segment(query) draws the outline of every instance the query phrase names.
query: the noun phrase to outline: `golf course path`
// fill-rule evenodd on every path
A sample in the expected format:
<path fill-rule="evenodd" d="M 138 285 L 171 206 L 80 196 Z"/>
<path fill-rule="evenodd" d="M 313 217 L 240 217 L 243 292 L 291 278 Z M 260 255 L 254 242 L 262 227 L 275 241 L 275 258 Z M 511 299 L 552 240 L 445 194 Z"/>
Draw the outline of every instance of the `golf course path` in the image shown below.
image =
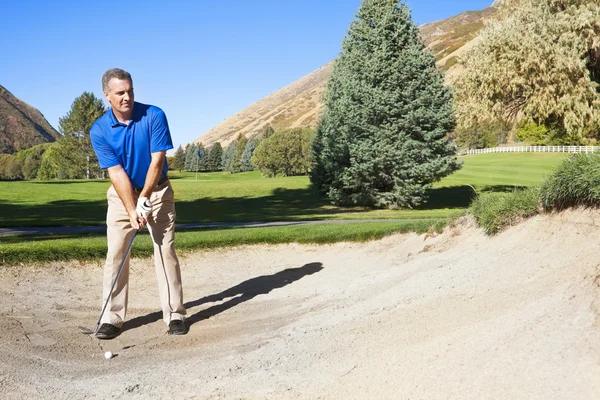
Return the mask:
<path fill-rule="evenodd" d="M 101 308 L 102 265 L 98 263 L 58 263 L 49 265 L 17 266 L 0 269 L 0 399 L 68 398 L 73 399 L 135 398 L 140 399 L 542 399 L 598 399 L 600 387 L 600 211 L 578 210 L 535 217 L 492 237 L 486 236 L 466 217 L 437 235 L 398 234 L 367 243 L 341 243 L 329 245 L 261 245 L 185 253 L 180 259 L 190 331 L 187 336 L 169 337 L 160 315 L 154 268 L 150 259 L 132 259 L 130 277 L 130 306 L 124 332 L 113 341 L 103 341 L 78 333 L 77 326 L 94 327 Z M 106 360 L 103 352 L 112 351 L 116 357 Z"/>

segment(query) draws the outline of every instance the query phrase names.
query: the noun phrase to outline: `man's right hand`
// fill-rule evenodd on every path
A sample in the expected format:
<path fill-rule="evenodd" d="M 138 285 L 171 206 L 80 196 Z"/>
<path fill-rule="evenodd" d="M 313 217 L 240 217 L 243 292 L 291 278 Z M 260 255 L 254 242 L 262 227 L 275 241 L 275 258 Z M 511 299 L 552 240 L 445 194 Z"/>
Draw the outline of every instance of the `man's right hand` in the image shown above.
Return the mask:
<path fill-rule="evenodd" d="M 132 210 L 134 211 L 128 213 L 129 218 L 131 225 L 133 228 L 138 230 L 143 228 L 145 224 L 145 221 L 143 222 L 140 220 L 135 210 Z"/>

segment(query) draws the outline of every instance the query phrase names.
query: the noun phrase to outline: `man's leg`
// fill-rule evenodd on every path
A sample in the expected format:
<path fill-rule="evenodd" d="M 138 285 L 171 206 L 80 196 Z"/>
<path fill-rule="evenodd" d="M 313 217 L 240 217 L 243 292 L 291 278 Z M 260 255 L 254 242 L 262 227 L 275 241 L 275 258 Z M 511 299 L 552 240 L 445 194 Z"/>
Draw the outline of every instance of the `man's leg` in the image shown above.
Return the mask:
<path fill-rule="evenodd" d="M 153 206 L 152 214 L 149 218 L 148 226 L 153 240 L 155 264 L 164 322 L 168 325 L 175 320 L 184 320 L 186 313 L 183 303 L 183 295 L 179 262 L 174 249 L 175 213 L 174 194 L 170 183 L 165 183 L 164 187 L 160 187 L 152 194 L 151 199 Z"/>
<path fill-rule="evenodd" d="M 109 292 L 116 277 L 120 266 L 125 256 L 126 252 L 135 232 L 131 226 L 127 212 L 114 188 L 111 186 L 107 193 L 108 204 L 107 221 L 107 232 L 108 252 L 104 268 L 103 291 L 103 304 L 110 295 L 110 299 L 106 310 L 102 318 L 101 322 L 110 324 L 118 328 L 121 328 L 125 319 L 127 309 L 128 293 L 129 267 L 129 254 L 124 263 L 122 271 L 112 293 Z"/>

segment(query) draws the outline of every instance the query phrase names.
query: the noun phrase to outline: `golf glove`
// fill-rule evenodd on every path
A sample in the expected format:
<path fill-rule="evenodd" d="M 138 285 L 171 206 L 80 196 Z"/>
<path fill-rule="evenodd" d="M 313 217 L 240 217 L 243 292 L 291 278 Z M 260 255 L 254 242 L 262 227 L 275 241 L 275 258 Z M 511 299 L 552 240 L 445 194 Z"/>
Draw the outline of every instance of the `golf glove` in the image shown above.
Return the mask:
<path fill-rule="evenodd" d="M 152 210 L 152 204 L 150 200 L 146 197 L 139 197 L 138 201 L 137 202 L 136 212 L 139 218 L 140 217 L 146 219 L 151 212 Z"/>

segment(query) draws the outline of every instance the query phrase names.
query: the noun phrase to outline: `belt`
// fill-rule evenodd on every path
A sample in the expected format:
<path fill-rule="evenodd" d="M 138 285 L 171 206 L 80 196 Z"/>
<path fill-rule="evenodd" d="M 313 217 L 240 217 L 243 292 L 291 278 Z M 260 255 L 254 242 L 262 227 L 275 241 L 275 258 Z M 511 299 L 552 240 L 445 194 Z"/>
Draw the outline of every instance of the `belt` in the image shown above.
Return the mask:
<path fill-rule="evenodd" d="M 155 190 L 158 189 L 158 188 L 169 180 L 168 176 L 164 176 L 159 180 L 155 189 Z M 142 188 L 138 188 L 134 187 L 133 190 L 134 192 L 139 193 L 142 191 L 143 187 Z"/>

